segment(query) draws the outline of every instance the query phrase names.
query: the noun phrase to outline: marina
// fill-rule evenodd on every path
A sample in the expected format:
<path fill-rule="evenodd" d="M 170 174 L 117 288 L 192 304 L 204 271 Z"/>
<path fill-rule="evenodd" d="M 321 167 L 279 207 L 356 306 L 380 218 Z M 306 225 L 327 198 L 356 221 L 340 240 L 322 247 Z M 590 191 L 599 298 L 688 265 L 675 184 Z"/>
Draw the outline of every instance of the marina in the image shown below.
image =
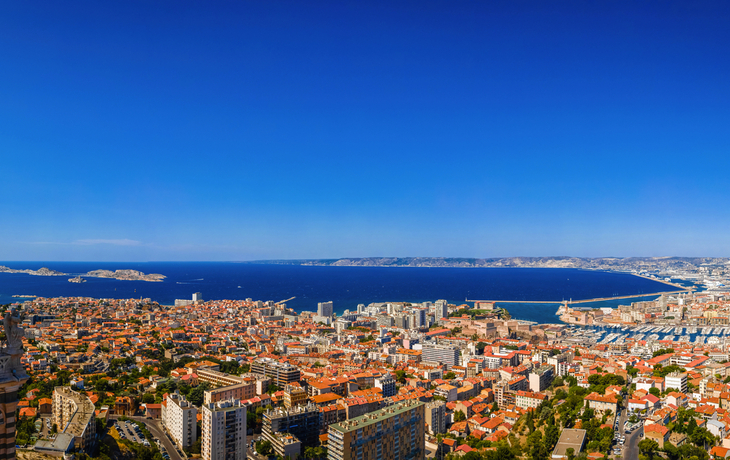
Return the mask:
<path fill-rule="evenodd" d="M 655 349 L 672 348 L 673 344 L 685 347 L 690 344 L 697 346 L 708 345 L 715 345 L 719 347 L 730 347 L 730 327 L 721 326 L 717 327 L 705 326 L 700 327 L 692 326 L 659 326 L 647 325 L 633 326 L 605 325 L 594 325 L 590 326 L 571 326 L 568 341 L 573 341 L 577 343 L 607 345 L 619 345 L 626 344 L 632 346 L 644 346 L 648 347 L 654 344 Z"/>

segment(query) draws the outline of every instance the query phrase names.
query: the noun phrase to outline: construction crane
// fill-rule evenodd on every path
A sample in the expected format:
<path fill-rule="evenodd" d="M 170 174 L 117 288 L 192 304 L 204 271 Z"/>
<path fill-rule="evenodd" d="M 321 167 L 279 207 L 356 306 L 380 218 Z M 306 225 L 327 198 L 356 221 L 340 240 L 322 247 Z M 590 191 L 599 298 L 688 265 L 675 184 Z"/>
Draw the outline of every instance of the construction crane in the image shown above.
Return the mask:
<path fill-rule="evenodd" d="M 291 298 L 277 302 L 273 305 L 279 305 L 287 302 L 292 300 L 296 298 L 297 297 L 291 297 Z"/>

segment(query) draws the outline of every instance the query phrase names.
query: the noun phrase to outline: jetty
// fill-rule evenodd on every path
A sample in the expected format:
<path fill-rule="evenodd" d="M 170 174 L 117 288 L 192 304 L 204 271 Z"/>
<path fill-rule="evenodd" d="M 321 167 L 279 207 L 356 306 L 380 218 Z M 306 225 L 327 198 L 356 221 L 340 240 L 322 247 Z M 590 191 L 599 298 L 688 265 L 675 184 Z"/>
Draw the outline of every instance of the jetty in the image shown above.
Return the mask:
<path fill-rule="evenodd" d="M 571 299 L 567 300 L 556 301 L 552 300 L 549 301 L 543 300 L 472 300 L 466 299 L 465 302 L 484 303 L 492 303 L 496 304 L 501 303 L 526 304 L 555 304 L 568 305 L 597 302 L 617 300 L 641 298 L 642 297 L 657 296 L 684 293 L 692 291 L 689 287 L 684 289 L 676 291 L 669 291 L 632 295 L 586 299 L 576 300 Z"/>

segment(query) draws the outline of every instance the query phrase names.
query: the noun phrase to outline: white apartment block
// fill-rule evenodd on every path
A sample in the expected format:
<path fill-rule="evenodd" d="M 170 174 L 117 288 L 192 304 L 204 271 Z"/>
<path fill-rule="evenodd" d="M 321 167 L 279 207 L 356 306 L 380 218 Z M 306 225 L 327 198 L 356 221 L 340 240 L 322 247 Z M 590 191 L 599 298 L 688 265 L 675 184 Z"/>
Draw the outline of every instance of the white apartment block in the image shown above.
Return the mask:
<path fill-rule="evenodd" d="M 161 418 L 163 424 L 173 439 L 180 448 L 188 448 L 194 444 L 197 440 L 197 409 L 188 401 L 176 391 L 175 393 L 169 394 L 166 400 L 162 402 Z"/>
<path fill-rule="evenodd" d="M 392 375 L 388 373 L 381 377 L 374 380 L 374 387 L 382 389 L 382 394 L 383 398 L 397 395 L 396 382 Z"/>
<path fill-rule="evenodd" d="M 673 388 L 683 393 L 687 393 L 687 373 L 682 373 L 675 372 L 670 374 L 665 377 L 665 389 Z"/>
<path fill-rule="evenodd" d="M 246 460 L 246 406 L 238 400 L 230 400 L 203 405 L 202 414 L 202 459 L 207 460 Z"/>
<path fill-rule="evenodd" d="M 447 369 L 459 364 L 459 349 L 456 347 L 446 345 L 432 344 L 423 344 L 421 361 L 424 362 L 443 363 Z"/>

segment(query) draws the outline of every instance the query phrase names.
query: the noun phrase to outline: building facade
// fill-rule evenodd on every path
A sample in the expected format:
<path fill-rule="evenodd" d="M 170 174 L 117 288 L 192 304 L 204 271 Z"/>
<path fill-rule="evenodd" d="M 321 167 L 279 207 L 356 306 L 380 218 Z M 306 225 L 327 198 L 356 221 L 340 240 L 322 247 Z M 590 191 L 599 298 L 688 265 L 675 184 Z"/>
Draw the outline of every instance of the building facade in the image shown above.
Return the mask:
<path fill-rule="evenodd" d="M 374 387 L 382 389 L 382 395 L 384 398 L 394 396 L 397 394 L 396 386 L 396 382 L 392 375 L 388 373 L 381 377 L 374 379 Z"/>
<path fill-rule="evenodd" d="M 188 448 L 194 444 L 197 440 L 197 409 L 182 395 L 177 392 L 169 394 L 167 398 L 162 404 L 161 416 L 162 422 L 174 441 L 182 448 Z"/>
<path fill-rule="evenodd" d="M 459 364 L 459 348 L 447 345 L 431 344 L 424 344 L 422 347 L 422 352 L 421 361 L 426 362 L 441 363 L 445 365 L 447 369 Z"/>
<path fill-rule="evenodd" d="M 416 400 L 407 400 L 392 406 L 352 419 L 343 422 L 330 425 L 328 431 L 328 460 L 356 460 L 360 459 L 377 460 L 381 459 L 396 460 L 425 460 L 425 443 L 424 424 L 425 404 Z"/>
<path fill-rule="evenodd" d="M 677 390 L 682 393 L 687 393 L 687 375 L 688 374 L 684 373 L 675 372 L 670 374 L 665 377 L 665 389 L 673 388 Z"/>
<path fill-rule="evenodd" d="M 201 451 L 203 460 L 246 460 L 246 406 L 236 399 L 214 403 L 204 404 L 202 410 L 202 434 Z"/>
<path fill-rule="evenodd" d="M 67 387 L 56 387 L 53 394 L 52 412 L 53 410 L 52 421 L 56 426 L 59 433 L 67 434 L 73 437 L 74 448 L 87 452 L 91 451 L 95 441 L 96 433 L 95 408 L 91 400 L 84 394 L 76 392 Z"/>
<path fill-rule="evenodd" d="M 300 381 L 300 371 L 298 368 L 290 364 L 279 362 L 270 358 L 258 358 L 251 365 L 251 372 L 257 374 L 263 375 L 267 377 L 271 378 L 273 384 L 283 389 L 289 383 Z"/>
<path fill-rule="evenodd" d="M 290 409 L 277 408 L 269 410 L 263 414 L 263 437 L 273 443 L 272 444 L 276 443 L 276 433 L 288 433 L 297 437 L 305 447 L 313 447 L 318 445 L 319 441 L 320 423 L 321 419 L 319 407 L 313 404 L 309 404 L 305 406 L 301 405 L 295 406 Z"/>
<path fill-rule="evenodd" d="M 531 391 L 536 392 L 540 392 L 546 389 L 551 383 L 554 377 L 554 370 L 553 366 L 549 365 L 543 365 L 538 368 L 532 371 L 529 375 L 529 387 Z"/>
<path fill-rule="evenodd" d="M 442 401 L 432 401 L 434 402 L 427 403 L 425 407 L 425 421 L 429 428 L 430 433 L 433 435 L 446 432 L 446 404 Z"/>

